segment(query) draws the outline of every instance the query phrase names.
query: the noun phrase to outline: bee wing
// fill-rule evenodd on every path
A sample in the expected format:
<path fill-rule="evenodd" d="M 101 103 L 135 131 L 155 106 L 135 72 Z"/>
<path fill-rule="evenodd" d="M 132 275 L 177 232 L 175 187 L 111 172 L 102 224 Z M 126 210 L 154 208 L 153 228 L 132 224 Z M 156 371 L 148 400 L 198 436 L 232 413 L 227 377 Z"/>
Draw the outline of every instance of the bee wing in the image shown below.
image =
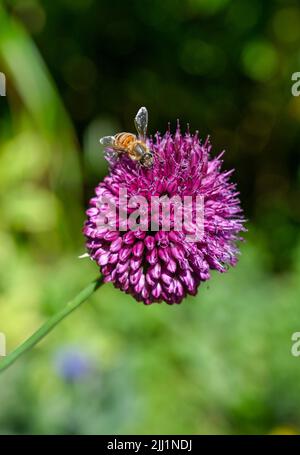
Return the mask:
<path fill-rule="evenodd" d="M 113 146 L 114 144 L 114 136 L 105 136 L 100 139 L 100 144 L 104 146 Z"/>
<path fill-rule="evenodd" d="M 147 107 L 141 107 L 137 113 L 135 119 L 135 126 L 140 138 L 145 139 L 146 137 L 148 122 L 148 112 L 146 108 Z"/>

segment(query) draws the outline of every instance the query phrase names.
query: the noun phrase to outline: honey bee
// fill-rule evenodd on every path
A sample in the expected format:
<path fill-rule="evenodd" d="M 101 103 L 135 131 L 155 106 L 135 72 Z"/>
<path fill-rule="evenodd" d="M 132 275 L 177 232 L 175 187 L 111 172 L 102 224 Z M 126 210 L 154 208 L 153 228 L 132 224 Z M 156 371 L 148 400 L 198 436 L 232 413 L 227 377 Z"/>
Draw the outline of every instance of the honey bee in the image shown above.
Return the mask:
<path fill-rule="evenodd" d="M 137 113 L 134 121 L 136 129 L 138 133 L 138 138 L 135 134 L 124 132 L 119 133 L 114 136 L 105 136 L 100 139 L 100 143 L 107 148 L 111 148 L 119 154 L 125 153 L 129 156 L 131 160 L 139 162 L 144 167 L 151 167 L 153 163 L 153 156 L 146 144 L 146 136 L 148 121 L 148 112 L 145 107 L 141 107 Z"/>

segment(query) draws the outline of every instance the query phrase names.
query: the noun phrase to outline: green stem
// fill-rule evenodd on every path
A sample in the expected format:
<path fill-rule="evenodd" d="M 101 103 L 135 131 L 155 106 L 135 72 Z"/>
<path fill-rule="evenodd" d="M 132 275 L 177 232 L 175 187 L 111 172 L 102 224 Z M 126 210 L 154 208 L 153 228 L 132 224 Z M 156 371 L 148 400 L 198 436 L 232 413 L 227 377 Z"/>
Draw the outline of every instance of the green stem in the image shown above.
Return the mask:
<path fill-rule="evenodd" d="M 63 308 L 55 314 L 48 320 L 32 335 L 0 362 L 0 373 L 2 372 L 12 364 L 22 355 L 33 347 L 49 333 L 59 323 L 85 301 L 99 288 L 102 283 L 102 277 L 90 283 L 88 286 L 87 286 L 72 300 Z"/>

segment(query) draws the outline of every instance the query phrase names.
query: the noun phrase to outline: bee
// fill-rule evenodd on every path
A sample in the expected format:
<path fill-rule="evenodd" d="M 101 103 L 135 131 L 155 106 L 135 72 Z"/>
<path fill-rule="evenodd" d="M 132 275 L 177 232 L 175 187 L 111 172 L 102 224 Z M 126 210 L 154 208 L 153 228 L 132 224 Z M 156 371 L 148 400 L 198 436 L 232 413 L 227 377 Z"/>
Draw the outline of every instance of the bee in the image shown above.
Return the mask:
<path fill-rule="evenodd" d="M 114 136 L 105 136 L 100 139 L 100 143 L 107 148 L 111 148 L 119 154 L 125 153 L 129 156 L 131 160 L 138 162 L 144 167 L 148 168 L 152 166 L 153 162 L 153 156 L 146 144 L 146 135 L 148 123 L 148 112 L 145 107 L 141 107 L 137 113 L 134 121 L 136 129 L 138 133 L 138 137 L 134 134 L 126 132 L 119 133 Z"/>

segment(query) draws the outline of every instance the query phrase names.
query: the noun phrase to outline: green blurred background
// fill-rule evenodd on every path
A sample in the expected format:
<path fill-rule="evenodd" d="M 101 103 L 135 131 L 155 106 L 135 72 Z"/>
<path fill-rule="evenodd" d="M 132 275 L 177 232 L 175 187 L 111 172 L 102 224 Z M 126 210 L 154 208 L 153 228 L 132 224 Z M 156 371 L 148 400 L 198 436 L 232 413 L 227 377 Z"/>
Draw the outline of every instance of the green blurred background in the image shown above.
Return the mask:
<path fill-rule="evenodd" d="M 202 286 L 196 298 L 187 298 L 181 306 L 155 305 L 145 307 L 107 284 L 31 351 L 0 376 L 0 433 L 69 434 L 207 434 L 300 433 L 300 358 L 291 356 L 292 333 L 300 330 L 299 306 L 300 298 L 300 167 L 299 152 L 300 98 L 291 95 L 291 74 L 300 70 L 300 3 L 292 0 L 184 0 L 132 0 L 66 0 L 52 1 L 24 0 L 2 1 L 0 5 L 0 69 L 7 77 L 7 98 L 0 97 L 0 265 L 0 332 L 6 333 L 8 353 L 12 350 L 97 275 L 97 267 L 91 261 L 76 259 L 85 249 L 81 232 L 85 208 L 95 185 L 108 171 L 97 140 L 104 134 L 133 129 L 133 117 L 138 107 L 146 104 L 150 113 L 149 132 L 164 131 L 169 120 L 174 131 L 177 116 L 203 137 L 211 133 L 214 155 L 225 148 L 226 169 L 234 167 L 249 228 L 238 267 L 221 276 L 215 273 L 210 282 Z"/>

